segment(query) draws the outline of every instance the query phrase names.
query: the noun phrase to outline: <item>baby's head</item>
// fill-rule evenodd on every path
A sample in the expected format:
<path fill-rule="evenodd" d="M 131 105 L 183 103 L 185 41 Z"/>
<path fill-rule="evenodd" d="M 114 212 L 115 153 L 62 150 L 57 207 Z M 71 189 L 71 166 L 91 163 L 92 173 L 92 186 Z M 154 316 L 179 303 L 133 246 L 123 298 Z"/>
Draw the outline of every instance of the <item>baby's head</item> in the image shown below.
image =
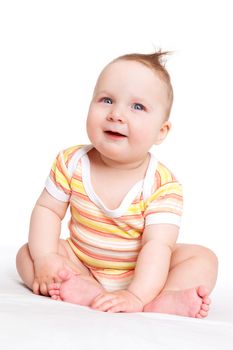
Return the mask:
<path fill-rule="evenodd" d="M 89 138 L 96 149 L 102 154 L 107 157 L 111 157 L 118 161 L 126 162 L 138 159 L 146 155 L 153 144 L 158 144 L 162 142 L 166 136 L 170 128 L 170 123 L 168 120 L 172 104 L 173 96 L 173 92 L 169 75 L 161 61 L 167 53 L 158 52 L 153 54 L 130 54 L 118 57 L 108 64 L 101 73 L 97 81 L 90 106 L 87 121 L 87 130 Z"/>

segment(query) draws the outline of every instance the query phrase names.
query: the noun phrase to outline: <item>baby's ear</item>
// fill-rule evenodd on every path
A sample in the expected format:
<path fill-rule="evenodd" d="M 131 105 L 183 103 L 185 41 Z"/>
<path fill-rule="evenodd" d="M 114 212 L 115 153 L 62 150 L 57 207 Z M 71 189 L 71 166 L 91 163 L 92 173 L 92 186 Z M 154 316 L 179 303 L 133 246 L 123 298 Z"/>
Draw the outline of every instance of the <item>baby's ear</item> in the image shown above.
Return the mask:
<path fill-rule="evenodd" d="M 166 137 L 169 132 L 171 128 L 171 122 L 169 121 L 165 121 L 162 125 L 159 132 L 158 136 L 155 142 L 156 145 L 158 145 L 162 143 Z"/>

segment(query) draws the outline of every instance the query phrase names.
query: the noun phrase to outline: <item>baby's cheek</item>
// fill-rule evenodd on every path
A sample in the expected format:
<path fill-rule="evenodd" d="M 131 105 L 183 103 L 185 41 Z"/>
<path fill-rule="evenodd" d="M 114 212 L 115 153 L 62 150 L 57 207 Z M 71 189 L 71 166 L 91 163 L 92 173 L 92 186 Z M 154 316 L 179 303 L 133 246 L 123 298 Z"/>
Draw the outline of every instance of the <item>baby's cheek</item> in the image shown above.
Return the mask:
<path fill-rule="evenodd" d="M 134 134 L 134 139 L 136 143 L 141 145 L 142 146 L 148 144 L 150 144 L 154 138 L 152 137 L 153 135 L 153 129 L 150 129 L 152 128 L 145 126 L 141 126 Z"/>

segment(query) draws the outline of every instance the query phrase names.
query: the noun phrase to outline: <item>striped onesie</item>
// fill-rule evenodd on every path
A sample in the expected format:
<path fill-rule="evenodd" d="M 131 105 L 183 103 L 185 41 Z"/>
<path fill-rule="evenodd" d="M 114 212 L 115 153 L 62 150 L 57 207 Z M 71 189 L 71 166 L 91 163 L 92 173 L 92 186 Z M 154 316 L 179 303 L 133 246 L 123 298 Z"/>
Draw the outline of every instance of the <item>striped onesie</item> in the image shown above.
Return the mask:
<path fill-rule="evenodd" d="M 93 145 L 78 145 L 67 149 L 59 153 L 54 162 L 46 182 L 45 187 L 50 194 L 57 199 L 65 202 L 69 202 L 71 215 L 69 226 L 70 236 L 67 241 L 79 259 L 91 272 L 97 281 L 108 291 L 126 289 L 132 280 L 137 259 L 141 246 L 141 239 L 145 225 L 166 223 L 179 226 L 182 210 L 182 191 L 181 186 L 167 168 L 156 160 L 155 156 L 151 152 L 150 161 L 144 179 L 136 183 L 127 194 L 118 208 L 113 210 L 107 208 L 93 190 L 91 182 L 90 169 L 90 164 L 87 152 L 92 149 Z"/>

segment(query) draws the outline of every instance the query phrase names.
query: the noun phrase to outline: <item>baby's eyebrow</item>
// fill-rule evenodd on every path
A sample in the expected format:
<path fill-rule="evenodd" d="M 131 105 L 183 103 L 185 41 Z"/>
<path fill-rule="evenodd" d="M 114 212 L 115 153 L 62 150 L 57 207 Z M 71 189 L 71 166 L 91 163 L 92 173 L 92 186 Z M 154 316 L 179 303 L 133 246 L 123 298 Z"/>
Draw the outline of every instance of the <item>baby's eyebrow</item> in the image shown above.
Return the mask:
<path fill-rule="evenodd" d="M 100 90 L 102 91 L 98 91 L 94 92 L 94 94 L 95 96 L 100 95 L 110 96 L 113 95 L 109 92 L 105 90 Z"/>
<path fill-rule="evenodd" d="M 148 102 L 144 99 L 140 97 L 134 96 L 132 96 L 132 101 L 139 102 L 143 104 L 147 104 Z"/>

